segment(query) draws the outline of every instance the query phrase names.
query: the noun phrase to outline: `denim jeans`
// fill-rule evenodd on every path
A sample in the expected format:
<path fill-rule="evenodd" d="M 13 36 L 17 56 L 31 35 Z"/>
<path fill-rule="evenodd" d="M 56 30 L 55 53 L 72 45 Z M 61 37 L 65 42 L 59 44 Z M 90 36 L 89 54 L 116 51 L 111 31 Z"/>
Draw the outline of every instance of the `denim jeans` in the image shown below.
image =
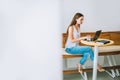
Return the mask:
<path fill-rule="evenodd" d="M 90 58 L 93 62 L 94 56 L 94 54 L 92 48 L 89 46 L 75 46 L 77 47 L 67 48 L 66 47 L 65 51 L 70 54 L 79 54 L 83 55 L 83 56 L 80 61 L 80 64 L 83 65 L 84 65 L 84 64 L 86 61 L 89 55 L 90 55 Z"/>

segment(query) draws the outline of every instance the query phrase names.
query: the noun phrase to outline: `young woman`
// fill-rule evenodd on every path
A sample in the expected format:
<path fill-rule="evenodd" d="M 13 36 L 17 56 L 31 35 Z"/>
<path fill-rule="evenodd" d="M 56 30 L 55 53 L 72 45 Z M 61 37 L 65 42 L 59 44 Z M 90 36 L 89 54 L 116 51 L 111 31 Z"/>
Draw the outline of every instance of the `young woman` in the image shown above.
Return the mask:
<path fill-rule="evenodd" d="M 66 44 L 65 49 L 66 52 L 72 54 L 82 54 L 83 56 L 79 63 L 77 64 L 78 70 L 78 72 L 82 73 L 82 64 L 83 66 L 86 61 L 89 55 L 90 55 L 90 58 L 93 62 L 94 58 L 94 54 L 90 46 L 80 46 L 79 43 L 82 39 L 86 39 L 87 37 L 87 39 L 91 37 L 90 36 L 86 36 L 82 37 L 80 35 L 80 27 L 84 20 L 84 15 L 80 13 L 76 13 L 73 18 L 72 21 L 69 26 L 67 30 L 68 37 L 67 40 Z M 105 71 L 98 63 L 98 71 L 103 72 L 101 71 Z"/>

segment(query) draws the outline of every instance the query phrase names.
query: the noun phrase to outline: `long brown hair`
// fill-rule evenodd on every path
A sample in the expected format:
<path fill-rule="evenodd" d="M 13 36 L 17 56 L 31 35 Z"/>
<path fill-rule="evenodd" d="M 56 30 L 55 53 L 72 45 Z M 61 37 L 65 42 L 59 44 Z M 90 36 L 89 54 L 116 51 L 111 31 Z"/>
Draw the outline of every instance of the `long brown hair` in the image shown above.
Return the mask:
<path fill-rule="evenodd" d="M 67 33 L 68 35 L 68 31 L 69 27 L 76 24 L 76 19 L 77 19 L 84 16 L 82 13 L 76 13 L 73 18 L 69 26 L 68 26 L 66 34 Z"/>

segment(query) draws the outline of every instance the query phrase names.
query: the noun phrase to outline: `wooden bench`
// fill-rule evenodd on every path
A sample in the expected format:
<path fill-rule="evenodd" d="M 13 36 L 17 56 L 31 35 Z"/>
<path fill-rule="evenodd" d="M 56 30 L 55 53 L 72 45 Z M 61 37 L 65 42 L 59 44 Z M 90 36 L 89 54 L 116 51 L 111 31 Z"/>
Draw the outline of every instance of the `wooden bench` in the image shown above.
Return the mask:
<path fill-rule="evenodd" d="M 109 46 L 101 47 L 99 49 L 99 56 L 103 56 L 114 55 L 119 55 L 120 53 L 120 31 L 113 31 L 109 32 L 102 32 L 100 36 L 100 38 L 109 39 L 114 41 L 114 44 Z M 62 54 L 63 59 L 68 58 L 73 58 L 82 57 L 82 55 L 72 55 L 65 52 L 63 52 L 63 56 Z M 65 33 L 63 33 L 62 36 L 62 47 L 64 50 L 65 46 L 65 45 L 67 38 L 68 35 Z M 120 65 L 116 65 L 112 66 L 104 67 L 106 70 L 115 69 L 120 69 Z M 63 70 L 63 74 L 79 73 L 77 71 L 77 70 L 78 69 L 74 70 Z M 80 35 L 82 36 L 89 35 L 94 36 L 95 32 L 82 32 Z M 92 68 L 88 68 L 90 69 L 83 69 L 83 71 L 87 72 L 92 71 Z M 84 44 L 79 44 L 82 45 Z"/>

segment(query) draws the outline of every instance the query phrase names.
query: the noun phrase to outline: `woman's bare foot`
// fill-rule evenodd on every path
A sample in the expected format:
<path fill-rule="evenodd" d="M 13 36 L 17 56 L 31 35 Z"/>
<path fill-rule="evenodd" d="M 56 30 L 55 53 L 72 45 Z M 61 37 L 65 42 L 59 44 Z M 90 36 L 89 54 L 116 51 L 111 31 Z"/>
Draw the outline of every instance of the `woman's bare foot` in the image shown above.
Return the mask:
<path fill-rule="evenodd" d="M 79 64 L 77 64 L 78 70 L 78 72 L 82 74 L 83 73 L 82 69 L 83 69 L 81 65 Z"/>
<path fill-rule="evenodd" d="M 102 68 L 101 65 L 100 66 L 98 63 L 97 68 L 99 72 L 104 72 L 106 70 Z"/>

